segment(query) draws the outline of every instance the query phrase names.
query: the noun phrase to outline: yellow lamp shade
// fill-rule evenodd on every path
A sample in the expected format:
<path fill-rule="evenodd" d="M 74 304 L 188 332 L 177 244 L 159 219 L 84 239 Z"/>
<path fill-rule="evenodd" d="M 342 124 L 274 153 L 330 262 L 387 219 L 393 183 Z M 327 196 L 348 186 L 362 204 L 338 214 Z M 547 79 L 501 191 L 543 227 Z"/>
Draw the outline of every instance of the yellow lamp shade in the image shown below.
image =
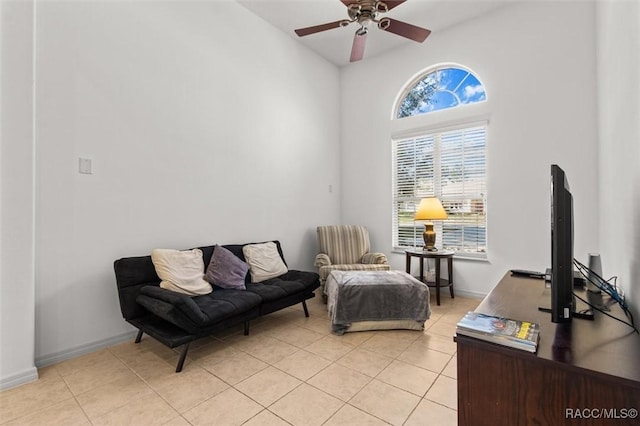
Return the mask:
<path fill-rule="evenodd" d="M 421 200 L 415 215 L 414 220 L 442 220 L 447 219 L 447 214 L 442 205 L 440 201 L 437 197 L 428 197 Z"/>

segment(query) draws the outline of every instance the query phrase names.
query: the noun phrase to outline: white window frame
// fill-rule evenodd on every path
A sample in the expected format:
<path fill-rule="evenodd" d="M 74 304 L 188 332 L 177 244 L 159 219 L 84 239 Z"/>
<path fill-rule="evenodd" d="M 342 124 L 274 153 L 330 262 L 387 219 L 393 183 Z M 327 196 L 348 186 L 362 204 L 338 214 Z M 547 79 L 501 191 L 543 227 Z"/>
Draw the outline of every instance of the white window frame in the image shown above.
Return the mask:
<path fill-rule="evenodd" d="M 490 104 L 489 100 L 471 104 L 466 104 L 453 108 L 439 110 L 428 113 L 396 119 L 397 111 L 408 90 L 421 78 L 437 69 L 449 66 L 459 67 L 465 69 L 464 67 L 455 64 L 442 66 L 432 67 L 410 80 L 406 87 L 400 92 L 392 110 L 391 127 L 393 184 L 392 191 L 392 252 L 404 253 L 406 249 L 413 249 L 417 247 L 399 246 L 396 216 L 396 203 L 399 199 L 396 195 L 396 169 L 395 146 L 396 141 L 419 136 L 459 129 L 474 127 L 481 125 L 486 125 L 485 144 L 485 190 L 488 185 L 488 166 L 489 162 L 488 151 L 490 136 L 489 118 Z M 465 252 L 457 252 L 455 257 L 482 260 L 487 260 L 489 256 L 489 236 L 488 217 L 488 198 L 485 191 L 485 216 L 486 248 L 484 252 L 473 253 Z M 434 224 L 438 239 L 435 246 L 442 247 L 442 221 L 436 221 Z M 414 221 L 414 227 L 417 228 L 418 238 L 422 236 L 423 223 Z M 420 201 L 417 197 L 415 201 Z"/>

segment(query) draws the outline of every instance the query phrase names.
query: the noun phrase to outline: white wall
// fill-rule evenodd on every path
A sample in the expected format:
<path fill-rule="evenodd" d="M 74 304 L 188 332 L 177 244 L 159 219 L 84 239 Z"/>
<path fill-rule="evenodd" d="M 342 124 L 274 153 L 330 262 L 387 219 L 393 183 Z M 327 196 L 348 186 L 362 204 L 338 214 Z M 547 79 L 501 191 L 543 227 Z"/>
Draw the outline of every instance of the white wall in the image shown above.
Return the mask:
<path fill-rule="evenodd" d="M 575 256 L 583 259 L 598 246 L 597 199 L 598 195 L 594 28 L 595 22 L 595 7 L 593 3 L 560 2 L 519 2 L 442 32 L 432 34 L 425 42 L 344 68 L 341 79 L 343 119 L 342 136 L 343 189 L 341 202 L 343 222 L 364 223 L 369 227 L 375 249 L 389 253 L 391 249 L 391 163 L 390 118 L 394 100 L 405 83 L 423 69 L 436 64 L 454 62 L 470 67 L 482 80 L 488 93 L 490 111 L 488 139 L 488 240 L 489 262 L 458 260 L 454 262 L 454 278 L 457 291 L 479 295 L 488 293 L 508 268 L 543 270 L 550 265 L 550 164 L 557 163 L 566 171 L 575 200 Z M 404 253 L 389 256 L 394 269 L 404 269 Z"/>
<path fill-rule="evenodd" d="M 234 2 L 46 2 L 38 3 L 37 38 L 37 78 L 36 351 L 36 364 L 48 364 L 123 337 L 132 329 L 121 319 L 112 264 L 119 257 L 148 254 L 155 247 L 181 248 L 218 243 L 238 243 L 279 238 L 290 267 L 312 270 L 316 247 L 315 226 L 320 223 L 339 222 L 339 70 Z M 78 157 L 93 159 L 93 175 L 78 174 Z"/>
<path fill-rule="evenodd" d="M 640 126 L 640 5 L 637 1 L 598 1 L 597 35 L 598 71 L 599 166 L 600 174 L 599 188 L 600 196 L 599 216 L 600 238 L 600 250 L 604 274 L 607 278 L 614 275 L 619 277 L 618 284 L 625 290 L 637 324 L 640 318 Z"/>
<path fill-rule="evenodd" d="M 0 236 L 0 389 L 17 385 L 38 378 L 34 363 L 34 193 L 34 153 L 32 125 L 33 105 L 33 3 L 29 1 L 19 2 L 0 2 Z"/>

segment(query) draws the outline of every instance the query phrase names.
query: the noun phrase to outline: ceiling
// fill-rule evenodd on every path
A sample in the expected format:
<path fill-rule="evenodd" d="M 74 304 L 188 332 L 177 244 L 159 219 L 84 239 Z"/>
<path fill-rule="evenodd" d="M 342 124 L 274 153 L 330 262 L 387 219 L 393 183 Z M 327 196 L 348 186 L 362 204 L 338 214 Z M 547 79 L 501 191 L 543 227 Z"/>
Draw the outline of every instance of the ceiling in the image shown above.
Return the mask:
<path fill-rule="evenodd" d="M 343 28 L 338 28 L 299 38 L 294 32 L 295 29 L 322 24 L 348 18 L 347 9 L 339 0 L 238 0 L 238 2 L 257 15 L 316 52 L 329 61 L 339 66 L 348 65 L 354 33 L 357 28 L 355 23 Z M 409 0 L 387 13 L 386 16 L 429 29 L 435 33 L 462 22 L 476 17 L 496 8 L 507 4 L 508 0 Z M 364 60 L 380 55 L 393 49 L 403 48 L 417 43 L 399 36 L 372 28 L 367 37 Z M 428 37 L 424 43 L 430 43 Z"/>

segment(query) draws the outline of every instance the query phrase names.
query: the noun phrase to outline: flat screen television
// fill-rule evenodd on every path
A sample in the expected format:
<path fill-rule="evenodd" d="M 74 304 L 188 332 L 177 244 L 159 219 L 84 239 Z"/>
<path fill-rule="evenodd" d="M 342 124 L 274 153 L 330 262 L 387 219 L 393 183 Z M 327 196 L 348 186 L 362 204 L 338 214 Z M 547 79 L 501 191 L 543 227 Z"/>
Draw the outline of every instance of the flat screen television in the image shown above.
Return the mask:
<path fill-rule="evenodd" d="M 558 165 L 552 164 L 551 169 L 551 288 L 551 308 L 552 322 L 559 323 L 570 322 L 575 309 L 573 293 L 573 237 L 574 233 L 573 224 L 573 199 L 565 173 Z"/>

